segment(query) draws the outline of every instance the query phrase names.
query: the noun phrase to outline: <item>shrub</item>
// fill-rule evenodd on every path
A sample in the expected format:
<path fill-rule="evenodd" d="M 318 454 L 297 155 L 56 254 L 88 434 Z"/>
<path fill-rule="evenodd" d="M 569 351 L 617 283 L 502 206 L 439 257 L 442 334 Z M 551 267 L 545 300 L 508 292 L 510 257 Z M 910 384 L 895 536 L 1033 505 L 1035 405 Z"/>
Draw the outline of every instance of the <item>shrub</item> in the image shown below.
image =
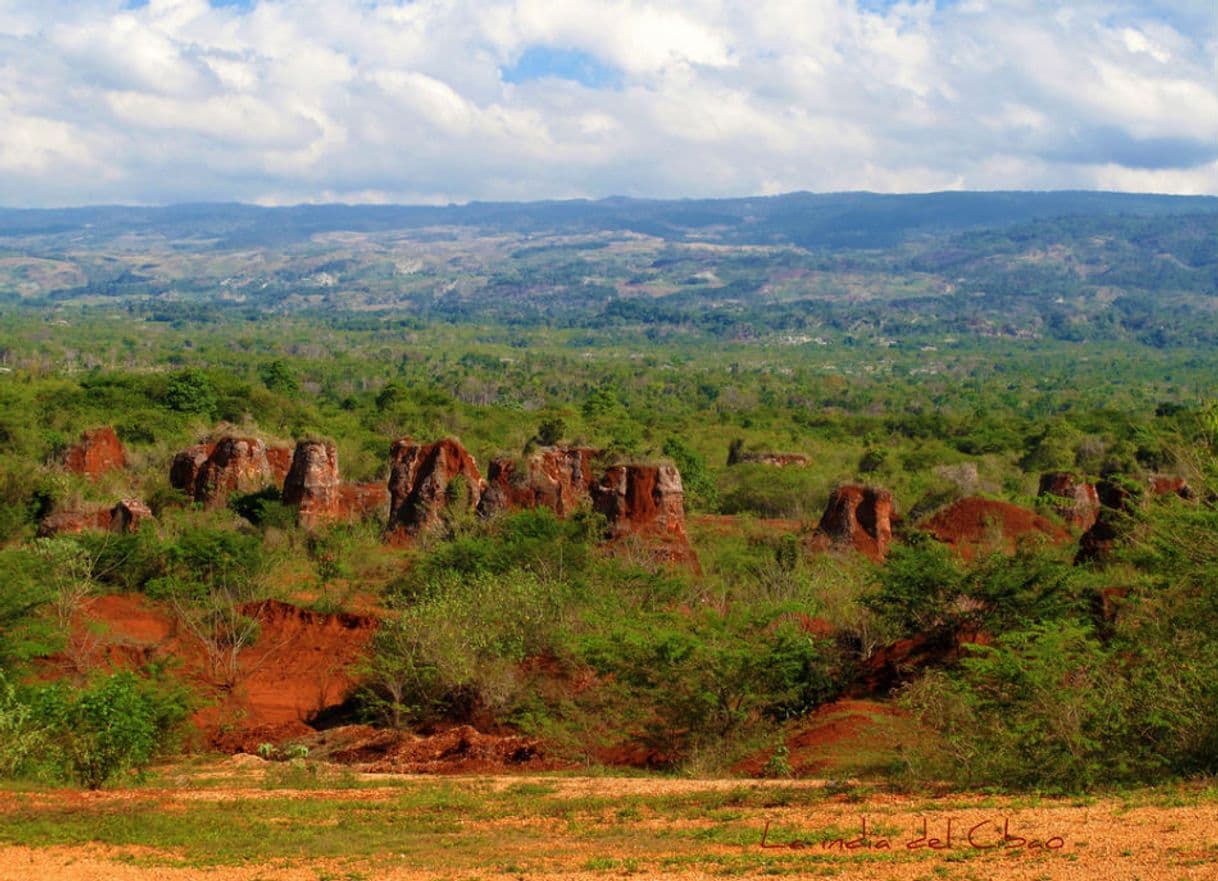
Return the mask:
<path fill-rule="evenodd" d="M 40 724 L 32 707 L 21 699 L 15 686 L 0 671 L 0 778 L 19 776 L 26 770 L 33 758 L 44 751 L 47 733 L 45 727 Z"/>
<path fill-rule="evenodd" d="M 695 617 L 666 613 L 639 614 L 607 628 L 597 628 L 576 640 L 576 651 L 581 660 L 618 683 L 635 716 L 651 720 L 645 738 L 678 761 L 699 745 L 732 735 L 740 729 L 764 719 L 779 721 L 801 715 L 831 698 L 839 688 L 815 639 L 788 623 L 772 627 L 769 617 L 707 612 Z"/>
<path fill-rule="evenodd" d="M 1138 702 L 1117 656 L 1082 625 L 1055 621 L 1001 636 L 992 647 L 976 647 L 955 676 L 935 671 L 907 688 L 903 700 L 922 722 L 937 730 L 943 740 L 928 751 L 915 752 L 919 774 L 943 775 L 968 785 L 987 784 L 1007 787 L 1078 791 L 1102 782 L 1123 782 L 1152 776 L 1165 765 L 1155 746 L 1153 719 Z"/>
<path fill-rule="evenodd" d="M 498 575 L 479 573 L 468 577 L 457 573 L 431 585 L 395 618 L 382 623 L 374 637 L 364 672 L 369 684 L 363 696 L 366 707 L 396 728 L 406 723 L 433 720 L 440 717 L 467 718 L 477 708 L 503 709 L 515 697 L 511 682 L 503 682 L 504 669 L 551 648 L 553 635 L 563 615 L 564 586 L 521 569 Z"/>
<path fill-rule="evenodd" d="M 39 714 L 47 725 L 51 741 L 62 748 L 63 766 L 61 770 L 89 789 L 98 789 L 118 774 L 128 770 L 142 770 L 158 753 L 172 743 L 175 729 L 189 711 L 184 691 L 140 679 L 129 671 L 96 678 L 80 691 L 61 684 L 44 689 L 37 695 Z"/>

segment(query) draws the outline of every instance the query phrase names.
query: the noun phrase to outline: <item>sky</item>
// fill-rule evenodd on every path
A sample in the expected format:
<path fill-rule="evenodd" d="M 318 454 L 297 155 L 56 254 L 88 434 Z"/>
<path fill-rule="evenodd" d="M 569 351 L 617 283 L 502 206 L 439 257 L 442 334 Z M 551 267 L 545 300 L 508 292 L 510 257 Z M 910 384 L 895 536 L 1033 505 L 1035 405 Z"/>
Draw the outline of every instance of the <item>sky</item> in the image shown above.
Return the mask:
<path fill-rule="evenodd" d="M 741 196 L 796 191 L 920 192 L 955 189 L 1083 189 L 1218 194 L 1218 4 L 1213 0 L 924 0 L 918 3 L 881 0 L 416 0 L 410 3 L 375 0 L 0 0 L 0 206 L 39 207 L 108 203 L 159 204 L 190 201 L 431 203 L 554 198 Z"/>

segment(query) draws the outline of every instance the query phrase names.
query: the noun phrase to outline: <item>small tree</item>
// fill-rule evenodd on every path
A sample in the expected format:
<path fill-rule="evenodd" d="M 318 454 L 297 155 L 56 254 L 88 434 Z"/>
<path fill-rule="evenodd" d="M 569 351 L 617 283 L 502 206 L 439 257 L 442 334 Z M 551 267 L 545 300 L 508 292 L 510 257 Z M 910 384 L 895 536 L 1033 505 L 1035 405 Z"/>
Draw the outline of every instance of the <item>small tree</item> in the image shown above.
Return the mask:
<path fill-rule="evenodd" d="M 165 403 L 171 409 L 179 412 L 209 416 L 214 416 L 217 408 L 217 393 L 210 379 L 203 372 L 193 369 L 186 369 L 171 376 L 165 396 Z"/>

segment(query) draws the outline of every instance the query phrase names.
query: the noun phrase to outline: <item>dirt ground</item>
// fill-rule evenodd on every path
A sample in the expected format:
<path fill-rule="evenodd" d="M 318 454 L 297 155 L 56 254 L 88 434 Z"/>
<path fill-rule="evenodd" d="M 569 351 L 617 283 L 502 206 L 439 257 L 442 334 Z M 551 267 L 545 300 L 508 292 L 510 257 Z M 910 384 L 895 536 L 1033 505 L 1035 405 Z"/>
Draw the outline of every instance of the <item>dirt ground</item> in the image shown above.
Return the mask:
<path fill-rule="evenodd" d="M 249 756 L 142 786 L 91 793 L 64 790 L 0 792 L 0 881 L 46 879 L 58 881 L 357 881 L 361 879 L 592 878 L 831 877 L 841 879 L 914 879 L 1113 881 L 1218 878 L 1218 791 L 1199 787 L 1142 791 L 1119 797 L 1056 800 L 972 795 L 909 795 L 814 781 L 690 780 L 657 777 L 591 778 L 540 775 L 495 777 L 344 775 L 341 780 L 295 780 Z"/>

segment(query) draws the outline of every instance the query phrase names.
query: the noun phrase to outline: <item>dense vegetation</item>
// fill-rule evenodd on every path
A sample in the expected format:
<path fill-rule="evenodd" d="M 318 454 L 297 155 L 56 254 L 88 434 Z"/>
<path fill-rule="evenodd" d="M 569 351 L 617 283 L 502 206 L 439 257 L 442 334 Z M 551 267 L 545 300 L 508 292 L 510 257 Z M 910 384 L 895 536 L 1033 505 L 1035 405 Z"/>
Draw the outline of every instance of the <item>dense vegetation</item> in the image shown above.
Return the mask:
<path fill-rule="evenodd" d="M 1020 787 L 1073 788 L 1218 771 L 1218 608 L 1216 352 L 1218 261 L 1212 199 L 1182 206 L 1167 201 L 1063 219 L 1046 208 L 1011 210 L 1016 225 L 996 226 L 984 205 L 965 223 L 913 206 L 864 241 L 849 237 L 876 216 L 790 219 L 769 202 L 757 229 L 740 223 L 739 206 L 613 207 L 472 213 L 455 232 L 421 209 L 417 222 L 370 212 L 364 224 L 302 209 L 278 231 L 220 208 L 136 223 L 126 216 L 78 237 L 78 217 L 4 215 L 0 324 L 0 774 L 73 778 L 94 787 L 174 746 L 195 699 L 171 668 L 123 672 L 97 662 L 68 623 L 91 595 L 136 591 L 172 609 L 208 648 L 216 681 L 237 676 L 241 649 L 259 638 L 246 604 L 277 596 L 330 611 L 369 597 L 386 616 L 367 659 L 358 713 L 383 725 L 422 727 L 453 721 L 497 724 L 542 737 L 568 759 L 591 761 L 621 743 L 642 744 L 654 765 L 720 772 L 826 701 L 857 687 L 859 667 L 876 648 L 905 637 L 984 631 L 993 641 L 923 670 L 897 695 L 931 733 L 888 772 Z M 558 440 L 600 447 L 625 460 L 671 459 L 681 468 L 700 575 L 656 564 L 644 554 L 607 554 L 590 512 L 564 521 L 538 510 L 485 521 L 458 513 L 410 550 L 379 552 L 379 524 L 345 524 L 307 534 L 273 491 L 233 497 L 223 509 L 197 508 L 167 484 L 169 458 L 223 421 L 270 438 L 331 437 L 347 479 L 383 481 L 390 440 L 458 435 L 480 461 Z M 1040 547 L 966 562 L 919 532 L 927 515 L 966 495 L 989 494 L 1054 513 L 1034 498 L 1040 474 L 1054 469 L 1136 482 L 1157 471 L 1186 476 L 1195 497 L 1139 507 L 1117 556 L 1101 565 L 1074 565 L 1074 546 Z M 806 540 L 835 484 L 852 479 L 889 488 L 898 502 L 900 543 L 882 567 L 849 552 L 817 553 Z M 158 522 L 135 533 L 36 537 L 37 524 L 52 510 L 132 493 L 148 501 Z M 58 465 L 83 428 L 113 424 L 133 460 L 129 471 L 89 482 Z M 739 450 L 803 452 L 808 466 L 726 465 L 731 443 Z M 1120 615 L 1097 612 L 1115 587 L 1122 592 Z M 836 637 L 817 637 L 800 623 L 822 618 Z M 718 223 L 717 247 L 690 240 Z M 561 236 L 554 217 L 583 217 Z M 563 687 L 578 674 L 596 687 Z"/>

